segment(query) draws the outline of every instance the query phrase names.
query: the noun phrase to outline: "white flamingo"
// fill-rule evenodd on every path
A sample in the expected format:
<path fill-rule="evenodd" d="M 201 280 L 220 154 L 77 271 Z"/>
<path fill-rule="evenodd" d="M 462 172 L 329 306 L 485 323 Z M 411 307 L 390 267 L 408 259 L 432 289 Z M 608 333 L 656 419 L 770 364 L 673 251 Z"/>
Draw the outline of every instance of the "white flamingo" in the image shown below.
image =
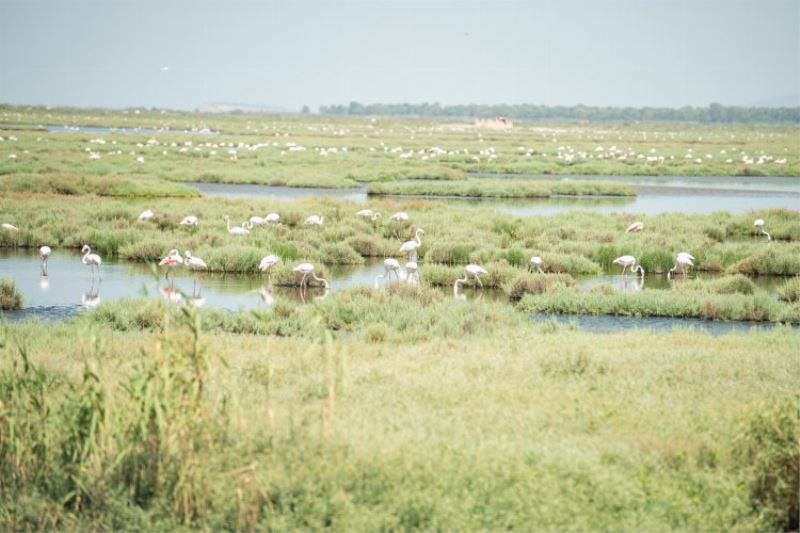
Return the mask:
<path fill-rule="evenodd" d="M 270 254 L 262 258 L 259 264 L 259 269 L 263 272 L 267 272 L 268 276 L 268 279 L 271 279 L 272 268 L 280 262 L 279 258 L 275 255 Z"/>
<path fill-rule="evenodd" d="M 488 275 L 488 271 L 479 265 L 475 264 L 468 264 L 464 269 L 464 277 L 455 280 L 453 288 L 454 290 L 454 294 L 457 294 L 460 285 L 467 282 L 471 276 L 476 281 L 480 288 L 484 288 L 479 275 Z"/>
<path fill-rule="evenodd" d="M 539 273 L 544 273 L 542 266 L 542 260 L 540 256 L 532 256 L 529 263 L 529 270 L 531 271 L 535 270 Z"/>
<path fill-rule="evenodd" d="M 639 221 L 635 221 L 626 228 L 625 232 L 628 233 L 633 233 L 640 232 L 644 229 L 644 225 L 643 222 Z"/>
<path fill-rule="evenodd" d="M 230 234 L 234 236 L 245 236 L 250 233 L 249 229 L 253 227 L 245 222 L 242 226 L 237 226 L 231 227 L 230 218 L 227 214 L 224 218 L 227 224 L 227 229 Z"/>
<path fill-rule="evenodd" d="M 416 251 L 421 245 L 421 240 L 420 235 L 424 233 L 424 229 L 418 228 L 415 233 L 415 238 L 402 244 L 399 250 L 402 253 L 406 254 L 408 260 L 412 261 L 416 259 L 417 252 Z"/>
<path fill-rule="evenodd" d="M 760 233 L 763 234 L 767 236 L 767 241 L 770 242 L 771 240 L 771 235 L 767 232 L 766 232 L 764 228 L 765 222 L 764 220 L 759 218 L 755 220 L 753 225 L 760 230 Z"/>
<path fill-rule="evenodd" d="M 153 211 L 148 209 L 148 210 L 143 211 L 138 217 L 138 221 L 140 222 L 144 222 L 152 220 L 154 217 L 154 213 Z"/>
<path fill-rule="evenodd" d="M 392 273 L 394 273 L 399 284 L 400 278 L 400 265 L 397 259 L 392 258 L 388 258 L 384 260 L 384 274 L 376 276 L 375 281 L 375 285 L 377 289 L 378 285 L 378 280 L 385 278 Z"/>
<path fill-rule="evenodd" d="M 305 225 L 310 226 L 315 225 L 319 226 L 323 225 L 324 221 L 324 216 L 313 215 L 308 217 L 307 217 L 304 223 Z"/>
<path fill-rule="evenodd" d="M 305 290 L 309 276 L 316 281 L 322 282 L 326 290 L 330 288 L 327 280 L 316 275 L 314 265 L 310 263 L 302 263 L 294 268 L 293 271 L 298 274 L 302 275 L 300 286 L 301 290 Z"/>
<path fill-rule="evenodd" d="M 413 261 L 410 261 L 405 264 L 406 275 L 406 279 L 409 284 L 419 284 L 419 268 L 417 262 Z"/>
<path fill-rule="evenodd" d="M 183 226 L 197 226 L 199 222 L 198 217 L 194 215 L 191 215 L 184 217 L 179 224 Z"/>
<path fill-rule="evenodd" d="M 84 254 L 82 258 L 82 263 L 90 267 L 92 271 L 92 279 L 94 279 L 94 274 L 96 268 L 98 279 L 100 278 L 100 267 L 102 263 L 101 257 L 97 254 L 91 253 L 91 248 L 87 245 L 83 245 L 81 252 Z"/>
<path fill-rule="evenodd" d="M 624 255 L 626 256 L 621 256 L 613 260 L 613 264 L 619 265 L 623 267 L 622 273 L 623 277 L 626 273 L 626 270 L 630 269 L 630 272 L 634 272 L 639 271 L 642 277 L 644 276 L 644 268 L 640 265 L 637 266 L 637 261 L 635 257 L 630 255 Z"/>
<path fill-rule="evenodd" d="M 399 224 L 401 224 L 410 220 L 409 216 L 406 212 L 397 212 L 393 214 L 390 218 L 391 222 L 398 224 L 398 226 L 394 228 L 394 233 L 397 238 L 400 239 L 400 231 Z"/>
<path fill-rule="evenodd" d="M 195 273 L 195 277 L 193 287 L 193 294 L 199 299 L 202 288 L 202 285 L 198 283 L 199 273 L 207 270 L 208 266 L 204 260 L 198 257 L 193 256 L 189 250 L 186 250 L 184 255 L 185 259 L 184 264 L 189 270 Z M 198 285 L 201 287 L 197 290 Z"/>
<path fill-rule="evenodd" d="M 257 216 L 251 216 L 249 220 L 249 223 L 253 226 L 261 226 L 267 224 L 265 218 Z"/>
<path fill-rule="evenodd" d="M 377 212 L 370 209 L 364 209 L 357 212 L 356 215 L 363 218 L 369 219 L 374 222 L 382 216 L 380 212 Z"/>
<path fill-rule="evenodd" d="M 280 223 L 280 215 L 276 213 L 271 213 L 264 217 L 265 222 L 269 224 L 276 224 Z"/>
<path fill-rule="evenodd" d="M 48 272 L 47 265 L 50 254 L 51 255 L 52 251 L 50 247 L 45 245 L 40 247 L 39 251 L 41 264 L 41 274 L 44 276 L 48 276 Z"/>
<path fill-rule="evenodd" d="M 177 249 L 172 249 L 167 256 L 162 259 L 159 263 L 159 266 L 166 266 L 167 268 L 165 275 L 165 280 L 169 281 L 171 286 L 173 285 L 174 279 L 170 280 L 169 275 L 172 269 L 184 263 L 184 259 L 180 254 Z"/>
<path fill-rule="evenodd" d="M 689 267 L 694 266 L 692 262 L 696 259 L 687 252 L 681 252 L 677 254 L 675 261 L 675 265 L 668 271 L 668 279 L 671 279 L 671 273 L 676 270 L 680 269 L 685 279 L 687 275 Z"/>
<path fill-rule="evenodd" d="M 10 231 L 12 232 L 16 232 L 18 231 L 18 227 L 8 223 L 3 223 L 0 227 L 4 230 Z"/>

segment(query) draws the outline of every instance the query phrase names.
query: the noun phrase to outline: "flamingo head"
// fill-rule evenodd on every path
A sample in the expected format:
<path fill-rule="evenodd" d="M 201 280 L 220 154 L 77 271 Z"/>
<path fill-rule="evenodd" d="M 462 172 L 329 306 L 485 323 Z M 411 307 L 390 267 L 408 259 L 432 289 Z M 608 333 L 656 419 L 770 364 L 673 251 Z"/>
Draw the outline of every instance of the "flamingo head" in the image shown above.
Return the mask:
<path fill-rule="evenodd" d="M 81 252 L 81 253 L 85 254 L 90 253 L 91 249 L 90 249 L 89 245 L 83 245 Z"/>
<path fill-rule="evenodd" d="M 191 252 L 188 250 L 186 250 L 184 254 L 187 259 L 191 258 L 192 256 Z"/>

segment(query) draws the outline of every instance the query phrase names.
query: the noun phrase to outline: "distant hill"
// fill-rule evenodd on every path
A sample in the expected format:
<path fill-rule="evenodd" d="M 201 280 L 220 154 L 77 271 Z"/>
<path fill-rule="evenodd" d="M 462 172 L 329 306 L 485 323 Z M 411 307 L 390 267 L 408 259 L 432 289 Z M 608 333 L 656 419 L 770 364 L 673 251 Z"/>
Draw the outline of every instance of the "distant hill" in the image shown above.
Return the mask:
<path fill-rule="evenodd" d="M 320 114 L 335 115 L 403 116 L 472 119 L 489 119 L 497 117 L 526 121 L 551 120 L 602 122 L 616 121 L 633 122 L 652 122 L 656 121 L 718 123 L 771 123 L 800 124 L 800 106 L 778 107 L 752 107 L 724 106 L 715 102 L 705 107 L 688 106 L 679 108 L 647 107 L 637 108 L 629 107 L 565 106 L 549 106 L 533 104 L 495 104 L 441 105 L 437 103 L 364 104 L 352 102 L 348 105 L 320 106 Z"/>

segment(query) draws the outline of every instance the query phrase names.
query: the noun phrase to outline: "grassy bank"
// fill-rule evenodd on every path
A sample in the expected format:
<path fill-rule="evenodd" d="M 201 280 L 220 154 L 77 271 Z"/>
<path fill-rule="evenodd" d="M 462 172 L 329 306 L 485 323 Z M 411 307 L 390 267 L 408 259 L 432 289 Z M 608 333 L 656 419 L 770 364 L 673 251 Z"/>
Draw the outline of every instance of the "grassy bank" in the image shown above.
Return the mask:
<path fill-rule="evenodd" d="M 368 315 L 374 327 L 353 337 L 342 327 L 326 338 L 327 323 L 305 322 L 293 336 L 280 338 L 229 333 L 211 314 L 169 313 L 158 305 L 148 312 L 158 325 L 148 329 L 121 327 L 101 308 L 76 322 L 50 326 L 46 340 L 37 322 L 0 326 L 0 523 L 4 529 L 104 529 L 326 530 L 427 529 L 460 530 L 527 529 L 773 530 L 791 526 L 798 459 L 796 377 L 800 336 L 787 330 L 714 338 L 685 331 L 662 334 L 636 333 L 597 336 L 546 326 L 523 325 L 488 303 L 428 304 L 401 294 L 388 294 L 377 304 L 322 303 L 342 308 L 329 316 Z M 419 314 L 443 325 L 424 328 Z M 255 324 L 269 319 L 250 315 Z"/>
<path fill-rule="evenodd" d="M 455 181 L 425 181 L 421 180 L 377 183 L 371 183 L 368 188 L 368 195 L 399 195 L 446 196 L 485 198 L 547 198 L 555 195 L 576 196 L 636 196 L 631 188 L 616 183 L 596 181 L 541 181 L 504 179 L 500 180 L 471 178 L 467 180 Z"/>
<path fill-rule="evenodd" d="M 533 313 L 582 314 L 651 317 L 697 318 L 709 320 L 738 320 L 779 322 L 800 324 L 800 307 L 775 301 L 768 294 L 716 293 L 694 292 L 690 290 L 678 291 L 643 290 L 636 293 L 623 293 L 600 289 L 589 292 L 584 292 L 564 290 L 525 296 L 519 306 L 523 312 Z"/>
<path fill-rule="evenodd" d="M 502 269 L 509 266 L 522 273 L 532 255 L 542 256 L 544 271 L 551 273 L 590 274 L 611 268 L 614 257 L 633 254 L 649 273 L 664 273 L 672 267 L 676 252 L 688 251 L 696 257 L 695 270 L 752 274 L 800 275 L 800 219 L 796 211 L 772 210 L 745 215 L 686 215 L 666 214 L 642 218 L 646 228 L 641 234 L 627 234 L 623 232 L 634 216 L 573 212 L 547 217 L 517 218 L 477 206 L 461 207 L 423 200 L 382 198 L 371 201 L 368 207 L 382 212 L 384 217 L 373 223 L 354 214 L 362 205 L 328 199 L 305 199 L 290 203 L 275 201 L 170 198 L 134 201 L 89 196 L 72 198 L 69 203 L 60 201 L 61 195 L 7 194 L 0 199 L 3 222 L 19 226 L 19 232 L 0 231 L 0 247 L 38 247 L 45 243 L 55 248 L 78 248 L 87 243 L 101 255 L 139 262 L 156 262 L 171 249 L 188 250 L 206 260 L 211 270 L 222 272 L 255 272 L 259 259 L 272 252 L 288 263 L 301 260 L 327 264 L 359 264 L 367 257 L 398 257 L 401 242 L 413 238 L 415 227 L 425 228 L 419 253 L 434 280 L 439 277 L 431 267 L 438 265 L 458 266 L 473 262 Z M 263 216 L 273 211 L 281 214 L 283 225 L 256 228 L 242 239 L 228 235 L 223 217 L 230 214 L 234 226 L 254 215 Z M 775 240 L 769 244 L 753 232 L 752 219 L 757 216 L 767 219 Z M 322 227 L 304 227 L 303 220 L 314 213 L 326 217 Z M 410 222 L 394 224 L 388 216 L 399 209 L 410 213 Z M 195 229 L 178 225 L 183 216 L 195 214 L 201 221 Z M 147 223 L 136 222 L 139 214 L 147 208 L 155 211 L 155 218 Z"/>

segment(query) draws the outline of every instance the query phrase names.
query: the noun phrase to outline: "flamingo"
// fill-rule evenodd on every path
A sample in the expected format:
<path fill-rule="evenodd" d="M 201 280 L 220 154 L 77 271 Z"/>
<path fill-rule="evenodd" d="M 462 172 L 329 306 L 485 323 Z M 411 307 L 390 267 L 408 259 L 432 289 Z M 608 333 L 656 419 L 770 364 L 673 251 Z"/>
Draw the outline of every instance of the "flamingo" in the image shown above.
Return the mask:
<path fill-rule="evenodd" d="M 167 268 L 165 275 L 165 280 L 169 281 L 171 286 L 175 280 L 170 280 L 169 275 L 173 268 L 180 265 L 184 263 L 184 259 L 179 253 L 177 249 L 172 249 L 167 256 L 162 259 L 159 263 L 159 266 L 166 266 Z"/>
<path fill-rule="evenodd" d="M 636 233 L 641 231 L 645 228 L 643 222 L 639 221 L 635 221 L 626 228 L 625 232 L 628 233 Z"/>
<path fill-rule="evenodd" d="M 304 224 L 308 226 L 316 225 L 320 226 L 323 225 L 324 221 L 324 216 L 313 215 L 306 218 Z"/>
<path fill-rule="evenodd" d="M 628 268 L 632 272 L 636 270 L 636 264 L 637 262 L 635 257 L 630 255 L 625 255 L 614 259 L 612 263 L 619 265 L 623 267 L 622 274 L 624 276 Z"/>
<path fill-rule="evenodd" d="M 392 273 L 394 273 L 399 284 L 400 279 L 399 275 L 400 269 L 400 265 L 397 259 L 392 258 L 388 258 L 384 260 L 384 274 L 376 276 L 375 283 L 376 289 L 378 285 L 378 279 L 382 279 L 388 276 Z"/>
<path fill-rule="evenodd" d="M 764 220 L 759 218 L 755 220 L 753 225 L 759 229 L 761 234 L 763 234 L 767 236 L 767 242 L 771 242 L 771 235 L 763 229 L 765 224 Z"/>
<path fill-rule="evenodd" d="M 322 282 L 324 285 L 326 290 L 330 288 L 327 280 L 321 277 L 318 277 L 315 273 L 315 268 L 313 264 L 309 263 L 302 263 L 293 269 L 294 272 L 302 275 L 300 286 L 301 290 L 304 290 L 307 286 L 307 282 L 309 275 L 313 280 Z"/>
<path fill-rule="evenodd" d="M 40 247 L 39 251 L 40 255 L 41 267 L 41 271 L 42 275 L 46 277 L 48 275 L 47 266 L 48 259 L 52 252 L 51 248 L 45 245 Z"/>
<path fill-rule="evenodd" d="M 102 263 L 101 257 L 97 254 L 91 253 L 91 248 L 87 245 L 83 245 L 81 252 L 84 254 L 82 258 L 82 263 L 90 267 L 92 271 L 92 279 L 94 279 L 94 272 L 96 268 L 98 277 L 100 279 L 100 267 Z"/>
<path fill-rule="evenodd" d="M 185 266 L 190 270 L 196 273 L 193 288 L 193 294 L 194 296 L 198 280 L 199 272 L 206 271 L 208 267 L 204 260 L 198 257 L 194 257 L 189 250 L 185 250 Z M 198 298 L 199 298 L 202 287 L 201 285 L 199 290 L 196 294 Z"/>
<path fill-rule="evenodd" d="M 251 216 L 249 220 L 249 223 L 253 226 L 261 226 L 266 224 L 266 219 L 258 216 Z"/>
<path fill-rule="evenodd" d="M 3 223 L 0 227 L 4 230 L 14 232 L 18 231 L 18 227 L 8 223 Z"/>
<path fill-rule="evenodd" d="M 693 262 L 695 258 L 687 252 L 681 252 L 677 254 L 675 261 L 675 265 L 668 272 L 668 279 L 671 279 L 671 273 L 676 270 L 680 268 L 683 274 L 684 278 L 687 276 L 688 268 L 693 266 Z"/>
<path fill-rule="evenodd" d="M 419 284 L 419 270 L 418 265 L 415 261 L 410 261 L 405 264 L 406 274 L 406 279 L 409 284 Z"/>
<path fill-rule="evenodd" d="M 279 263 L 279 258 L 275 255 L 267 255 L 261 259 L 259 265 L 259 269 L 263 272 L 268 272 L 268 278 L 271 278 L 271 271 L 273 267 Z"/>
<path fill-rule="evenodd" d="M 415 233 L 415 238 L 402 244 L 399 251 L 406 254 L 409 261 L 416 259 L 416 251 L 421 245 L 420 234 L 424 234 L 424 229 L 418 228 Z"/>
<path fill-rule="evenodd" d="M 280 223 L 280 215 L 276 213 L 270 213 L 263 219 L 269 224 L 276 224 Z"/>
<path fill-rule="evenodd" d="M 146 222 L 152 220 L 155 216 L 153 211 L 148 209 L 148 210 L 143 211 L 138 217 L 138 221 L 141 222 Z"/>
<path fill-rule="evenodd" d="M 488 275 L 488 271 L 479 265 L 475 264 L 468 264 L 464 269 L 464 277 L 455 280 L 453 288 L 454 290 L 454 294 L 457 294 L 459 285 L 468 281 L 469 277 L 472 277 L 482 289 L 483 285 L 479 275 Z"/>
<path fill-rule="evenodd" d="M 189 215 L 189 216 L 184 217 L 179 224 L 183 226 L 197 226 L 199 222 L 198 217 L 193 215 Z"/>
<path fill-rule="evenodd" d="M 535 270 L 540 273 L 545 273 L 541 267 L 542 263 L 542 258 L 538 256 L 534 256 L 530 258 L 529 266 L 529 270 L 531 271 Z"/>
<path fill-rule="evenodd" d="M 245 236 L 250 233 L 249 229 L 252 228 L 251 224 L 248 228 L 248 223 L 245 223 L 241 226 L 237 226 L 231 227 L 230 222 L 230 218 L 227 214 L 224 218 L 227 224 L 227 229 L 230 234 L 234 236 Z"/>
<path fill-rule="evenodd" d="M 401 224 L 408 221 L 410 219 L 409 215 L 405 212 L 395 212 L 390 218 L 391 221 L 397 224 Z M 399 227 L 396 227 L 394 231 L 396 238 L 400 239 Z"/>
<path fill-rule="evenodd" d="M 369 219 L 374 222 L 382 216 L 380 212 L 375 212 L 370 209 L 364 209 L 357 212 L 356 215 L 364 218 Z"/>

